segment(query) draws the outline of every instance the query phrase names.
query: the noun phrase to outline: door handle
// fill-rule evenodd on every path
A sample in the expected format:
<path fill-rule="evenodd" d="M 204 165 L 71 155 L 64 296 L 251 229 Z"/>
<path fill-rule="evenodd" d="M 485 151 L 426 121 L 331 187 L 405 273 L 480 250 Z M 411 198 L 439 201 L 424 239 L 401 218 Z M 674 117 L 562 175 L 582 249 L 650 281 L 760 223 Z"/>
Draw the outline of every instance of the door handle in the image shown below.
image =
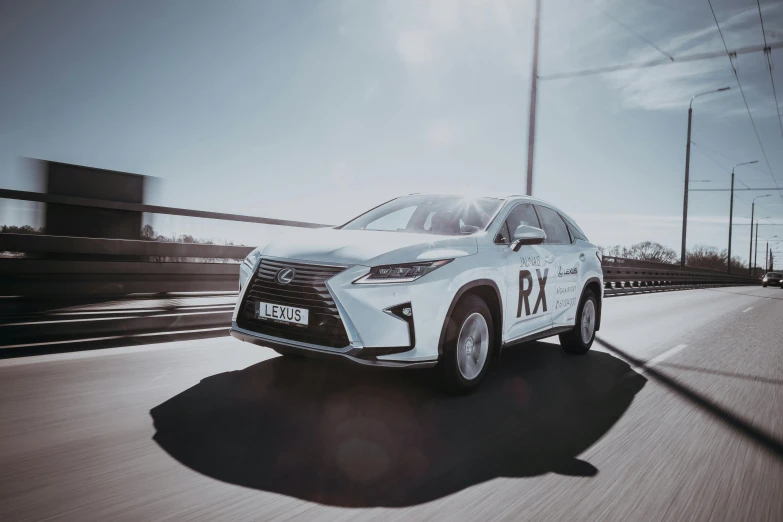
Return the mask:
<path fill-rule="evenodd" d="M 580 253 L 579 257 L 580 261 L 584 262 L 585 261 L 585 257 L 584 253 Z"/>
<path fill-rule="evenodd" d="M 545 257 L 545 262 L 548 263 L 553 263 L 554 261 L 554 257 L 553 255 L 549 255 Z"/>

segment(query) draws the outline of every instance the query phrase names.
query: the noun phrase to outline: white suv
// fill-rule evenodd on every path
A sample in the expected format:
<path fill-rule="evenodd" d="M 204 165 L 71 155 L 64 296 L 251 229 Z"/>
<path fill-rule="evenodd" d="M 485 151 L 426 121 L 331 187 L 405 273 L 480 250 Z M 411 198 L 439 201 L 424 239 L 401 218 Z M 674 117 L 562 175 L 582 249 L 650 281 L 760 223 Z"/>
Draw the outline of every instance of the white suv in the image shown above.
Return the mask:
<path fill-rule="evenodd" d="M 479 197 L 413 194 L 388 201 L 340 227 L 317 229 L 296 229 L 254 250 L 241 265 L 239 298 L 233 314 L 231 335 L 242 340 L 269 347 L 285 355 L 294 354 L 336 356 L 366 365 L 419 368 L 439 365 L 448 384 L 456 391 L 468 391 L 481 383 L 491 358 L 498 358 L 504 347 L 559 334 L 564 351 L 579 354 L 587 352 L 600 325 L 603 285 L 600 255 L 573 220 L 546 202 L 525 196 Z"/>

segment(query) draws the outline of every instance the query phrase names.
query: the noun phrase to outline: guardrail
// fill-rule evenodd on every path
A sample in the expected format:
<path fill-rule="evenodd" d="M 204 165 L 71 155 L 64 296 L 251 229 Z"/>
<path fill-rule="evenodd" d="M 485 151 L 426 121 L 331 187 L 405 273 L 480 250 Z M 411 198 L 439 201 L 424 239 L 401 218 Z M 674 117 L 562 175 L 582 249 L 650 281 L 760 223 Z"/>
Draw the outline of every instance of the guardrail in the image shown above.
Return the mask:
<path fill-rule="evenodd" d="M 0 252 L 22 253 L 29 257 L 0 259 L 0 286 L 5 296 L 50 297 L 122 296 L 134 293 L 151 293 L 237 291 L 238 287 L 239 263 L 254 247 L 99 238 L 56 236 L 41 234 L 24 234 L 2 233 L 0 237 Z M 301 228 L 323 228 L 329 225 L 299 221 L 102 200 L 5 189 L 0 189 L 0 198 L 37 202 L 232 221 Z"/>
<path fill-rule="evenodd" d="M 0 198 L 67 205 L 130 211 L 223 220 L 305 228 L 322 228 L 332 226 L 321 224 L 306 222 L 233 214 L 142 204 L 101 200 L 97 199 L 32 192 L 7 189 L 0 189 Z"/>
<path fill-rule="evenodd" d="M 634 259 L 611 256 L 602 256 L 602 266 L 611 266 L 655 269 L 666 270 L 684 270 L 690 272 L 710 273 L 723 276 L 730 275 L 723 271 L 704 268 L 685 265 L 684 269 L 679 265 L 653 261 L 646 261 Z"/>
<path fill-rule="evenodd" d="M 245 246 L 219 245 L 151 241 L 77 237 L 25 234 L 1 233 L 0 238 L 0 252 L 44 253 L 112 256 L 131 256 L 220 259 L 242 260 L 254 248 Z"/>
<path fill-rule="evenodd" d="M 620 258 L 611 258 L 608 265 L 604 257 L 603 270 L 605 288 L 604 292 L 606 296 L 685 289 L 759 284 L 759 279 L 745 276 L 739 276 L 710 270 L 688 267 L 684 270 L 674 265 L 668 265 L 661 263 L 653 263 Z"/>

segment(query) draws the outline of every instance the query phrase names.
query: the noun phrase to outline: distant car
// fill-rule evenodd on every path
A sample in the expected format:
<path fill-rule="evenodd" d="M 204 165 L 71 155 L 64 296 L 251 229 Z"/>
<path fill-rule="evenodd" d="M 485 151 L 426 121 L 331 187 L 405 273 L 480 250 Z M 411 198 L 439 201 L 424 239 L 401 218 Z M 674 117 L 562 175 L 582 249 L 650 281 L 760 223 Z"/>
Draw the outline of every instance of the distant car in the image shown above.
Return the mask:
<path fill-rule="evenodd" d="M 779 285 L 783 289 L 783 283 L 782 285 L 783 277 L 783 273 L 779 272 L 769 272 L 764 275 L 762 282 L 762 286 L 766 287 L 769 285 Z"/>
<path fill-rule="evenodd" d="M 525 196 L 477 197 L 414 194 L 389 201 L 336 228 L 293 230 L 254 250 L 241 265 L 239 298 L 233 315 L 231 335 L 244 341 L 272 348 L 283 355 L 334 356 L 365 365 L 418 368 L 438 365 L 453 391 L 467 391 L 477 386 L 485 375 L 489 360 L 507 345 L 558 335 L 564 351 L 576 354 L 588 352 L 600 323 L 604 279 L 597 247 L 589 242 L 573 219 L 546 202 Z"/>

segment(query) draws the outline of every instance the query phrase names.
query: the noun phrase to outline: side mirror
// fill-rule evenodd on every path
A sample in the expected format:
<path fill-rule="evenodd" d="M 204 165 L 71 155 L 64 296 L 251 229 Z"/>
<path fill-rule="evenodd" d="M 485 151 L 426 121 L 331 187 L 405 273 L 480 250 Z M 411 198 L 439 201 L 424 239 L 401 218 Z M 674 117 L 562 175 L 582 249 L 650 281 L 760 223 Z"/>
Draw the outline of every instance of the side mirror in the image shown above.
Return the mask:
<path fill-rule="evenodd" d="M 520 225 L 514 232 L 510 247 L 516 252 L 524 245 L 533 245 L 542 244 L 546 239 L 546 233 L 541 229 L 525 225 Z"/>

